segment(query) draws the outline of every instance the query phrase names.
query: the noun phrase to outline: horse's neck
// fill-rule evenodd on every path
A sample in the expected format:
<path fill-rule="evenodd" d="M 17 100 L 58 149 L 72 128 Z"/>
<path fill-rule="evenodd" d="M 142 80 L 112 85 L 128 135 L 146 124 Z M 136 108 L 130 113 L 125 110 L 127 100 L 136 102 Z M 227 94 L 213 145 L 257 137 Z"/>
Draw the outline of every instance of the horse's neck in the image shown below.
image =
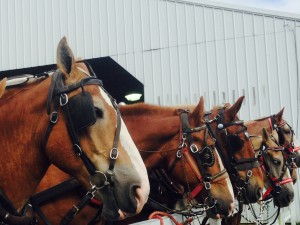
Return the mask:
<path fill-rule="evenodd" d="M 255 135 L 260 136 L 263 128 L 267 129 L 268 132 L 271 132 L 270 125 L 268 121 L 268 119 L 264 119 L 266 120 L 261 120 L 257 121 L 253 120 L 245 122 L 245 126 L 247 127 L 247 132 L 248 130 L 249 135 Z"/>
<path fill-rule="evenodd" d="M 175 135 L 178 135 L 179 140 L 179 129 L 180 129 L 179 116 L 173 115 L 173 111 L 166 111 L 171 109 L 166 108 L 166 110 L 161 112 L 158 111 L 157 114 L 153 114 L 153 111 L 145 110 L 137 114 L 133 114 L 134 108 L 125 109 L 121 107 L 122 113 L 122 117 L 138 149 L 139 149 L 145 163 L 146 159 L 150 157 L 157 157 L 159 156 L 156 152 L 160 151 L 162 147 L 168 143 Z M 151 167 L 153 165 L 146 164 L 147 168 Z M 176 145 L 180 142 L 178 141 Z M 176 148 L 177 146 L 172 146 Z"/>
<path fill-rule="evenodd" d="M 17 208 L 21 207 L 22 205 L 32 193 L 45 173 L 46 170 L 49 165 L 49 162 L 40 148 L 40 143 L 44 134 L 41 130 L 41 126 L 45 128 L 48 117 L 45 110 L 46 100 L 45 86 L 39 88 L 35 88 L 34 91 L 23 91 L 13 97 L 8 97 L 1 101 L 0 102 L 0 135 L 1 139 L 0 143 L 1 157 L 0 186 L 5 192 Z M 11 93 L 17 93 L 14 89 Z"/>

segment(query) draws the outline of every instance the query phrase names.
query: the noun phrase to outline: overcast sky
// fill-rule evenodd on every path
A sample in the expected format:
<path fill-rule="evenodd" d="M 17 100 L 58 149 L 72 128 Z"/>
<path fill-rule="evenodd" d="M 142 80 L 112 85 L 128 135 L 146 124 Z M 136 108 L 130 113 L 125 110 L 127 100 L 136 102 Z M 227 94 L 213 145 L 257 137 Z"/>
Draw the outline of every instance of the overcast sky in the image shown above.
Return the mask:
<path fill-rule="evenodd" d="M 300 0 L 211 0 L 217 2 L 221 2 L 238 5 L 243 5 L 251 7 L 267 9 L 272 10 L 287 12 L 300 14 Z"/>

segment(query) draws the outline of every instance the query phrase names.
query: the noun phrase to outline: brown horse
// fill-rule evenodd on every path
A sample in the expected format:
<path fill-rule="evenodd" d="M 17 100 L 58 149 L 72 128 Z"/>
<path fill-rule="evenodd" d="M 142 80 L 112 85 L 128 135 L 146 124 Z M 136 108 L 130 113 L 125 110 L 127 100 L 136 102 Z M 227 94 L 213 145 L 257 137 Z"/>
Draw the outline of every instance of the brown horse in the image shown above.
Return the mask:
<path fill-rule="evenodd" d="M 254 120 L 247 121 L 244 123 L 247 128 L 250 137 L 253 143 L 255 149 L 259 149 L 262 144 L 262 129 L 266 129 L 267 132 L 272 133 L 276 130 L 276 136 L 283 137 L 279 139 L 279 143 L 282 147 L 284 143 L 287 145 L 290 144 L 293 139 L 290 138 L 291 131 L 282 132 L 282 129 L 275 129 L 280 127 L 285 122 L 282 118 L 283 114 L 283 108 L 280 112 L 274 115 Z M 291 186 L 292 185 L 288 184 L 284 187 L 288 190 L 280 193 L 280 198 L 284 199 L 281 204 L 286 206 L 291 202 L 293 198 L 293 194 L 289 194 L 292 190 Z M 241 211 L 233 215 L 233 217 L 229 218 L 225 221 L 221 221 L 223 225 L 227 224 L 228 225 L 236 225 L 240 224 L 241 216 Z M 267 190 L 271 190 L 270 183 L 266 176 L 266 173 L 264 173 L 264 181 L 265 179 L 264 185 Z M 294 182 L 297 177 L 296 170 L 293 170 L 293 174 L 292 178 Z M 278 201 L 275 200 L 275 202 L 279 207 Z M 285 161 L 279 161 L 283 165 Z M 285 179 L 290 183 L 291 179 Z M 267 152 L 270 154 L 271 151 Z M 286 140 L 284 142 L 281 140 Z M 286 177 L 289 176 L 285 174 Z"/>
<path fill-rule="evenodd" d="M 273 197 L 274 204 L 279 207 L 286 207 L 293 201 L 294 197 L 294 192 L 293 183 L 284 154 L 284 147 L 280 146 L 278 139 L 278 134 L 274 129 L 270 135 L 267 130 L 263 128 L 261 136 L 255 136 L 252 142 L 260 160 L 264 176 L 264 183 L 266 191 L 262 198 L 263 201 L 269 197 Z"/>
<path fill-rule="evenodd" d="M 162 107 L 144 104 L 138 104 L 121 107 L 122 116 L 133 138 L 139 149 L 145 164 L 149 172 L 155 168 L 161 168 L 165 170 L 170 178 L 175 182 L 183 186 L 186 193 L 190 191 L 194 194 L 189 195 L 188 198 L 194 197 L 196 200 L 210 204 L 212 209 L 207 212 L 212 217 L 218 217 L 231 214 L 233 206 L 233 191 L 226 172 L 225 171 L 221 160 L 217 152 L 214 148 L 214 141 L 208 134 L 206 127 L 203 122 L 203 97 L 191 114 L 184 110 L 179 112 L 175 107 Z M 79 195 L 74 192 L 65 194 L 53 200 L 48 204 L 44 205 L 42 209 L 53 224 L 58 224 L 69 208 L 80 199 Z M 48 172 L 40 187 L 39 191 L 50 187 L 67 178 L 56 169 L 52 168 Z M 86 224 L 91 216 L 96 213 L 96 209 L 88 206 L 77 216 L 71 224 Z M 201 160 L 203 161 L 198 164 L 196 159 L 193 159 L 193 154 L 199 154 Z M 192 153 L 187 147 L 192 146 L 195 153 Z M 124 224 L 129 224 L 130 220 L 120 221 Z M 137 220 L 132 217 L 132 222 Z M 193 143 L 187 141 L 192 139 Z M 198 153 L 195 146 L 197 146 L 199 152 Z M 59 179 L 54 181 L 55 177 Z M 202 160 L 205 156 L 206 160 Z"/>
<path fill-rule="evenodd" d="M 299 156 L 300 151 L 297 151 L 298 147 L 295 147 L 295 142 L 297 141 L 294 136 L 295 136 L 294 132 L 291 126 L 283 119 L 283 115 L 284 109 L 276 114 L 258 119 L 254 120 L 247 121 L 245 124 L 248 128 L 250 136 L 260 135 L 260 129 L 265 128 L 270 134 L 274 130 L 276 131 L 279 137 L 279 144 L 285 148 L 285 155 L 286 161 L 289 165 L 290 170 L 292 178 L 295 184 L 297 177 L 297 170 L 296 164 L 298 163 L 300 155 Z"/>
<path fill-rule="evenodd" d="M 260 199 L 264 185 L 263 176 L 250 139 L 248 135 L 247 128 L 242 121 L 238 120 L 237 114 L 242 104 L 244 98 L 242 95 L 231 107 L 227 104 L 223 107 L 217 107 L 210 111 L 206 116 L 206 123 L 209 127 L 211 132 L 217 141 L 217 147 L 226 168 L 229 173 L 230 177 L 238 198 L 243 198 L 244 203 L 253 203 Z"/>
<path fill-rule="evenodd" d="M 95 194 L 98 198 L 102 199 L 104 206 L 103 216 L 109 219 L 121 219 L 139 213 L 147 200 L 149 192 L 149 183 L 146 168 L 135 145 L 130 136 L 126 127 L 119 114 L 118 107 L 102 87 L 102 82 L 97 78 L 90 75 L 84 63 L 76 62 L 72 51 L 67 43 L 66 38 L 62 38 L 57 47 L 57 65 L 58 69 L 51 77 L 41 78 L 31 83 L 7 89 L 0 100 L 0 134 L 1 140 L 0 144 L 1 154 L 0 186 L 15 207 L 20 210 L 25 204 L 33 193 L 51 163 L 73 176 L 88 190 L 91 197 Z M 9 216 L 9 214 L 0 220 L 5 221 Z"/>

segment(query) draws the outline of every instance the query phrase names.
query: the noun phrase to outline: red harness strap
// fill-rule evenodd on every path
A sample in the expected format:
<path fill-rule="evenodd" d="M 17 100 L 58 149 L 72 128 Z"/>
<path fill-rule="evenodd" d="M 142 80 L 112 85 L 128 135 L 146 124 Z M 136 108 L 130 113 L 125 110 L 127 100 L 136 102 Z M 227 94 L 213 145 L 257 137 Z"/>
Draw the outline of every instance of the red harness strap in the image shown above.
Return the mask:
<path fill-rule="evenodd" d="M 192 200 L 196 196 L 198 195 L 203 188 L 204 186 L 203 180 L 201 174 L 197 165 L 193 157 L 189 151 L 187 147 L 186 147 L 182 149 L 183 156 L 185 157 L 192 170 L 196 176 L 199 181 L 199 183 L 191 192 L 189 198 L 188 196 L 188 201 Z"/>
<path fill-rule="evenodd" d="M 274 181 L 276 185 L 282 185 L 293 182 L 292 178 L 283 179 L 281 182 L 276 181 L 279 179 L 273 177 L 269 177 L 273 180 L 271 181 Z M 271 192 L 274 189 L 273 186 L 270 186 L 263 195 L 262 198 L 263 201 Z M 261 164 L 261 168 L 266 172 L 266 170 L 263 164 Z"/>
<path fill-rule="evenodd" d="M 188 198 L 186 199 L 189 201 L 196 197 L 201 191 L 205 185 L 204 184 L 202 177 L 202 176 L 196 163 L 193 157 L 188 148 L 189 147 L 186 147 L 182 149 L 182 153 L 185 158 L 199 181 L 199 183 L 191 192 Z M 229 174 L 225 173 L 219 177 L 217 178 L 212 180 L 211 183 L 215 183 L 219 182 L 219 181 L 227 178 Z"/>
<path fill-rule="evenodd" d="M 288 179 L 285 179 L 280 182 L 275 182 L 276 185 L 282 185 L 293 182 L 294 181 L 290 178 L 286 178 Z M 271 192 L 274 188 L 271 186 L 270 186 L 263 195 L 262 198 L 263 201 Z M 275 181 L 278 179 L 276 178 L 270 178 L 274 181 Z"/>
<path fill-rule="evenodd" d="M 293 150 L 295 152 L 296 152 L 300 151 L 300 146 L 296 146 Z"/>
<path fill-rule="evenodd" d="M 176 220 L 172 215 L 165 212 L 158 211 L 154 211 L 156 212 L 151 213 L 148 218 L 149 220 L 152 219 L 159 219 L 160 221 L 160 225 L 164 225 L 164 222 L 162 217 L 165 216 L 170 218 L 175 225 L 185 225 L 192 224 L 190 223 L 194 220 L 191 218 L 187 218 L 187 220 L 185 222 L 181 223 Z"/>

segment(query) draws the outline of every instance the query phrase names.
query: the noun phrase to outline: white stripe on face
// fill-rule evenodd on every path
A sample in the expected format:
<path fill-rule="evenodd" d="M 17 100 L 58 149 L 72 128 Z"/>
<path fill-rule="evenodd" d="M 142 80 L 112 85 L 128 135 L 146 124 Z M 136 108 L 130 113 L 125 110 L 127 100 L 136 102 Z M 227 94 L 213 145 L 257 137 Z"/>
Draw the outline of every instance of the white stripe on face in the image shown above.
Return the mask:
<path fill-rule="evenodd" d="M 148 177 L 146 168 L 137 148 L 132 139 L 123 120 L 121 118 L 121 124 L 120 137 L 119 141 L 122 146 L 127 153 L 131 161 L 131 163 L 134 167 L 137 172 L 140 176 L 141 181 L 142 189 L 149 193 L 150 190 Z M 114 107 L 113 106 L 110 99 L 103 89 L 101 88 L 100 87 L 100 92 L 106 102 L 112 107 Z"/>
<path fill-rule="evenodd" d="M 231 195 L 231 198 L 234 199 L 234 194 L 232 185 L 229 177 L 228 177 L 224 180 L 226 180 L 226 183 Z M 218 159 L 220 166 L 221 171 L 225 169 L 225 168 L 219 154 L 218 153 L 216 148 L 215 150 L 217 154 Z"/>

